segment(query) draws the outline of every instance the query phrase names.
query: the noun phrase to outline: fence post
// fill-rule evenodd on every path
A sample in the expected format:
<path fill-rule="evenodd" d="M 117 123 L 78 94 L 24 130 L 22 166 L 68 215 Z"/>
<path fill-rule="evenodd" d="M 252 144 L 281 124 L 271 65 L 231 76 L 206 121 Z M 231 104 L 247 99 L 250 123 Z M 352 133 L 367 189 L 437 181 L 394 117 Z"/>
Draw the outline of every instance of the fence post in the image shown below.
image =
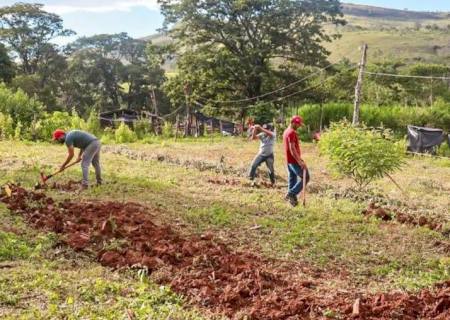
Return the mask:
<path fill-rule="evenodd" d="M 353 119 L 352 123 L 354 127 L 359 124 L 360 108 L 361 99 L 361 95 L 363 80 L 364 73 L 367 59 L 367 55 L 368 45 L 364 44 L 362 48 L 362 55 L 359 67 L 359 73 L 358 78 L 355 89 L 355 95 L 354 106 Z"/>

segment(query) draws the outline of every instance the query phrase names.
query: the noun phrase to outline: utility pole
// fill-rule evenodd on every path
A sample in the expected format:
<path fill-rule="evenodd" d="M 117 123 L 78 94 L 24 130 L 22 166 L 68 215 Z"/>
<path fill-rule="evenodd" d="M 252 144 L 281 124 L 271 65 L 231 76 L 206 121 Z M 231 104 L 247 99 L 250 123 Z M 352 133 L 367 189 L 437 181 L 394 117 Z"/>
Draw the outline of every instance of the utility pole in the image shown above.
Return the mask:
<path fill-rule="evenodd" d="M 369 45 L 365 44 L 362 47 L 362 55 L 359 67 L 359 73 L 358 78 L 355 89 L 354 111 L 352 124 L 355 126 L 359 125 L 360 107 L 361 99 L 361 95 L 363 80 L 366 63 L 367 59 L 367 54 L 368 46 Z"/>

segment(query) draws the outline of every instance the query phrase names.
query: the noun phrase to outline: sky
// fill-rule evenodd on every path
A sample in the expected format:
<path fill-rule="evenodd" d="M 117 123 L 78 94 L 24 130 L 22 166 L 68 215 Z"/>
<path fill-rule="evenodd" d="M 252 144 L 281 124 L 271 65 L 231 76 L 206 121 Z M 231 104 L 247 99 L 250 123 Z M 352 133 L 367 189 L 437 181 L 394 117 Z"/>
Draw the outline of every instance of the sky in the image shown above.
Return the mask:
<path fill-rule="evenodd" d="M 58 14 L 63 18 L 65 27 L 74 30 L 78 35 L 69 39 L 58 39 L 57 43 L 66 43 L 80 36 L 90 36 L 95 34 L 127 32 L 131 37 L 138 38 L 154 34 L 158 29 L 162 27 L 163 18 L 159 11 L 157 0 L 30 0 L 21 0 L 21 2 L 31 3 L 38 2 L 45 5 L 44 10 Z M 450 11 L 450 0 L 348 0 L 343 2 L 373 5 L 391 8 L 425 11 Z M 0 0 L 0 6 L 9 5 L 13 4 L 19 0 Z"/>

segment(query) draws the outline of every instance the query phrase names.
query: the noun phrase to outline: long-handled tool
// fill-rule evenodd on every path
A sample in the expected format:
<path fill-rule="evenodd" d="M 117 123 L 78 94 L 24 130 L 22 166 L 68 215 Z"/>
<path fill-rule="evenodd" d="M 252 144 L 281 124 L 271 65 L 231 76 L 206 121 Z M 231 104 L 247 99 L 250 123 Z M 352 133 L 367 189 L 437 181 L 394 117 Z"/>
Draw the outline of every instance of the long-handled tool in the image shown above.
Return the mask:
<path fill-rule="evenodd" d="M 306 167 L 304 168 L 303 169 L 303 177 L 302 182 L 303 186 L 302 191 L 302 201 L 304 208 L 306 205 L 306 169 L 307 171 Z"/>
<path fill-rule="evenodd" d="M 47 176 L 46 176 L 42 170 L 40 173 L 40 182 L 38 182 L 35 186 L 35 188 L 36 190 L 41 188 L 46 185 L 46 183 L 49 179 L 58 174 L 75 165 L 79 163 L 81 161 L 76 161 L 71 164 L 65 167 L 63 171 L 58 171 L 54 173 Z"/>

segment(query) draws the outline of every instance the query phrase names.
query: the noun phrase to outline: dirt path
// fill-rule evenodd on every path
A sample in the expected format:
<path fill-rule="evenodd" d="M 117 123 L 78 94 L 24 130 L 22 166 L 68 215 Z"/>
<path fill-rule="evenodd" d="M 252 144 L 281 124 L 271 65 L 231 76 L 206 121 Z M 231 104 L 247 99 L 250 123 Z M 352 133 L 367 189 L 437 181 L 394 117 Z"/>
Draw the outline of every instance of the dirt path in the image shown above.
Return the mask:
<path fill-rule="evenodd" d="M 29 224 L 39 229 L 59 233 L 66 244 L 76 250 L 85 250 L 93 252 L 101 264 L 115 268 L 134 266 L 147 268 L 152 277 L 160 283 L 169 285 L 174 291 L 187 297 L 191 303 L 217 314 L 222 314 L 234 319 L 241 319 L 245 316 L 251 319 L 316 319 L 333 314 L 345 319 L 450 319 L 450 281 L 430 290 L 424 290 L 417 295 L 400 293 L 361 296 L 355 292 L 340 292 L 336 290 L 327 290 L 326 282 L 339 275 L 317 273 L 300 264 L 269 260 L 248 252 L 237 252 L 210 234 L 198 236 L 183 236 L 167 225 L 157 225 L 156 213 L 136 203 L 90 202 L 79 203 L 67 201 L 57 203 L 43 193 L 31 192 L 16 186 L 11 186 L 12 194 L 2 194 L 0 201 L 6 203 L 12 212 L 22 215 Z"/>

